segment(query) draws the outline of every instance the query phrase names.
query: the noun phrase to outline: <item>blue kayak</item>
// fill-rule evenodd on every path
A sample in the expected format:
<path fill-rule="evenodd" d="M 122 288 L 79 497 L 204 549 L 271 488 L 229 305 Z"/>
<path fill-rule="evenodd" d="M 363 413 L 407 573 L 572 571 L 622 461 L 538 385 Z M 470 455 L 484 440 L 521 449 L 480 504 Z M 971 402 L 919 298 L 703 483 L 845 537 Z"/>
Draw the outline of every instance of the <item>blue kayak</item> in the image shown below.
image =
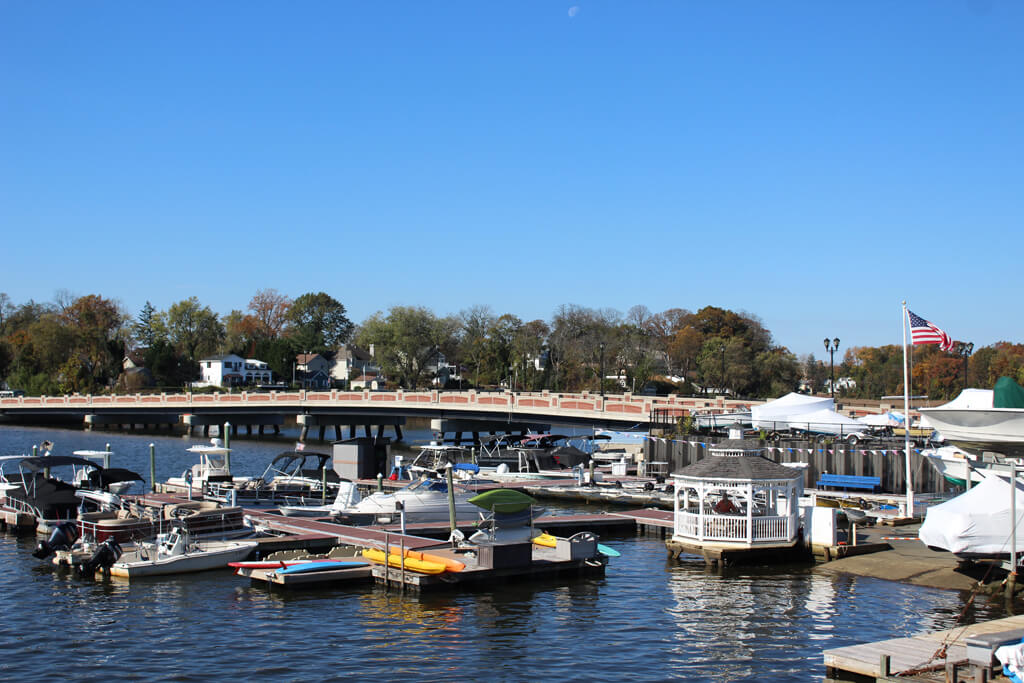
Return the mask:
<path fill-rule="evenodd" d="M 366 567 L 370 563 L 354 561 L 320 561 L 294 565 L 276 570 L 274 573 L 278 575 L 315 572 Z"/>

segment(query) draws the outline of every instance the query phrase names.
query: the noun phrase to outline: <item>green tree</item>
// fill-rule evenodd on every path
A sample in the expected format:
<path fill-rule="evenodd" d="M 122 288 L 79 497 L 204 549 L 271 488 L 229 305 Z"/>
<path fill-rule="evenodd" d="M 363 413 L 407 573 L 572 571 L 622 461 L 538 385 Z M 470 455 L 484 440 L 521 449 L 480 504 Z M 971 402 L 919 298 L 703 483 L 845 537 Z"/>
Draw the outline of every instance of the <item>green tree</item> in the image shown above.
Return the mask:
<path fill-rule="evenodd" d="M 322 352 L 334 349 L 351 337 L 354 326 L 347 316 L 345 306 L 324 292 L 303 294 L 294 300 L 287 312 L 291 335 L 300 349 L 312 352 Z"/>
<path fill-rule="evenodd" d="M 168 330 L 168 339 L 189 362 L 196 362 L 200 356 L 215 353 L 226 333 L 217 315 L 208 307 L 202 306 L 196 297 L 193 296 L 174 304 L 160 317 Z"/>
<path fill-rule="evenodd" d="M 395 306 L 391 308 L 386 316 L 381 312 L 376 313 L 361 325 L 356 343 L 364 347 L 374 344 L 376 358 L 387 375 L 397 380 L 402 387 L 415 388 L 424 383 L 426 369 L 441 349 L 452 342 L 456 329 L 451 319 L 439 318 L 426 308 L 418 307 Z"/>
<path fill-rule="evenodd" d="M 158 329 L 156 325 L 157 314 L 156 310 L 148 299 L 136 318 L 130 327 L 134 338 L 139 345 L 145 348 L 152 347 L 158 337 Z"/>

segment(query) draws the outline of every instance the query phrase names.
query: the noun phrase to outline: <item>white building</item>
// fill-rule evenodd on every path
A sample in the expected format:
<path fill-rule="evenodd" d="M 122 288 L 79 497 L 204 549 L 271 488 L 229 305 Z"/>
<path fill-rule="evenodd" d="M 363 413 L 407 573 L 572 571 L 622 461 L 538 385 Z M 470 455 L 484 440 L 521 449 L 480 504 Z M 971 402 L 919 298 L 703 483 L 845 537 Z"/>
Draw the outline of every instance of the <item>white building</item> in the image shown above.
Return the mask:
<path fill-rule="evenodd" d="M 199 360 L 201 376 L 200 381 L 192 383 L 194 387 L 211 386 L 238 386 L 268 383 L 272 382 L 272 372 L 267 363 L 256 359 L 244 359 L 234 354 L 227 354 L 204 358 Z"/>
<path fill-rule="evenodd" d="M 351 344 L 346 344 L 339 348 L 334 355 L 333 363 L 330 367 L 329 373 L 332 384 L 344 386 L 351 379 L 355 379 L 362 376 L 373 375 L 375 379 L 380 373 L 380 367 L 373 361 L 374 351 L 373 344 L 368 351 Z"/>

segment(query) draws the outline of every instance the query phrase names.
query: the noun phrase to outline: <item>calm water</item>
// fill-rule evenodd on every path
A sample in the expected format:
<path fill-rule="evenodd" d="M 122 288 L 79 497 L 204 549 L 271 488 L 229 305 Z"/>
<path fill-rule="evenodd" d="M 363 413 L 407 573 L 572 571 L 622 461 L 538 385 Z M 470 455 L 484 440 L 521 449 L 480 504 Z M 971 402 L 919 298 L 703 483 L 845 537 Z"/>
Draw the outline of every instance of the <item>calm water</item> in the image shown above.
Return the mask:
<path fill-rule="evenodd" d="M 672 679 L 727 681 L 804 681 L 823 677 L 822 649 L 953 626 L 967 596 L 870 579 L 817 575 L 802 567 L 748 569 L 720 574 L 706 570 L 701 561 L 668 562 L 663 541 L 652 537 L 609 537 L 602 540 L 620 551 L 602 579 L 503 585 L 475 592 L 402 596 L 369 586 L 273 594 L 225 571 L 129 583 L 79 580 L 29 556 L 36 539 L 0 535 L 0 593 L 4 601 L 0 632 L 2 680 L 59 678 L 77 681 L 136 679 L 194 681 L 222 678 L 297 680 L 502 680 L 654 681 Z M 56 443 L 55 454 L 112 444 L 113 464 L 148 474 L 150 441 L 156 445 L 158 480 L 181 472 L 193 459 L 183 450 L 191 442 L 180 438 L 2 427 L 0 431 L 0 454 L 20 454 L 48 437 Z M 233 466 L 241 474 L 260 474 L 271 457 L 292 444 L 233 440 Z M 1005 616 L 1001 604 L 989 605 L 982 600 L 967 613 L 967 622 Z"/>

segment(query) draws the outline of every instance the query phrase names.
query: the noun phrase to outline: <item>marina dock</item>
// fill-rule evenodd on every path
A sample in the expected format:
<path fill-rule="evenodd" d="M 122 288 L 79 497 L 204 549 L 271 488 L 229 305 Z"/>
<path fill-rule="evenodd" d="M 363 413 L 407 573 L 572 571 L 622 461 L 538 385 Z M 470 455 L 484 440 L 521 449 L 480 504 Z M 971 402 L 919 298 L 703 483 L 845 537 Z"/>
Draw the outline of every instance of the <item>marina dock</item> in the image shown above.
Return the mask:
<path fill-rule="evenodd" d="M 1015 616 L 977 624 L 912 636 L 825 650 L 823 656 L 828 679 L 841 680 L 861 680 L 865 677 L 874 681 L 917 681 L 988 680 L 988 671 L 981 679 L 980 666 L 969 661 L 967 642 L 972 636 L 1013 632 L 1024 628 L 1024 616 Z"/>

